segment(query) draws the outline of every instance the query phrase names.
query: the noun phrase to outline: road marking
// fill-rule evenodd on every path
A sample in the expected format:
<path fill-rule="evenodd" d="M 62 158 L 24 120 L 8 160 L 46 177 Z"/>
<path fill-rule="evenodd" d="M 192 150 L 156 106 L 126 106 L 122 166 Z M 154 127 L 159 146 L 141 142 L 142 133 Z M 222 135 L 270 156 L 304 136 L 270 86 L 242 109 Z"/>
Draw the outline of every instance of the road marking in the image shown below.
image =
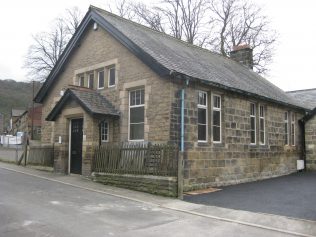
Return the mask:
<path fill-rule="evenodd" d="M 145 204 L 162 208 L 180 212 L 192 215 L 203 217 L 225 222 L 234 223 L 247 226 L 273 231 L 281 233 L 288 234 L 295 236 L 308 237 L 315 237 L 316 235 L 312 235 L 295 232 L 272 227 L 270 227 L 258 224 L 255 224 L 247 222 L 225 218 L 215 216 L 201 213 L 193 211 L 177 208 L 165 206 L 162 204 L 157 204 L 150 202 L 148 202 L 134 198 L 127 197 L 122 195 L 110 193 L 105 191 L 103 191 L 74 184 L 66 182 L 51 178 L 49 178 L 42 176 L 22 171 L 0 166 L 0 168 L 10 171 L 23 174 L 30 176 L 35 177 L 46 180 L 59 183 L 73 187 L 85 190 L 112 196 L 127 200 Z"/>

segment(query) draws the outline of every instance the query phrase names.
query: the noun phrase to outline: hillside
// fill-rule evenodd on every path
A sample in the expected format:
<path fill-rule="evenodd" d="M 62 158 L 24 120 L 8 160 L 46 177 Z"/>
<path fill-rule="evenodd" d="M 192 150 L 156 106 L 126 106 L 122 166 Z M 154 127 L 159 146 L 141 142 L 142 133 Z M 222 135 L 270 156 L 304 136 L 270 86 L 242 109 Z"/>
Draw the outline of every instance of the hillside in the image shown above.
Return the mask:
<path fill-rule="evenodd" d="M 4 114 L 6 123 L 8 121 L 9 121 L 10 114 L 11 112 L 11 108 L 14 108 L 25 109 L 32 106 L 32 82 L 19 82 L 12 80 L 1 80 L 0 78 L 0 113 Z M 40 86 L 40 82 L 36 82 L 35 85 L 35 93 L 36 93 Z"/>

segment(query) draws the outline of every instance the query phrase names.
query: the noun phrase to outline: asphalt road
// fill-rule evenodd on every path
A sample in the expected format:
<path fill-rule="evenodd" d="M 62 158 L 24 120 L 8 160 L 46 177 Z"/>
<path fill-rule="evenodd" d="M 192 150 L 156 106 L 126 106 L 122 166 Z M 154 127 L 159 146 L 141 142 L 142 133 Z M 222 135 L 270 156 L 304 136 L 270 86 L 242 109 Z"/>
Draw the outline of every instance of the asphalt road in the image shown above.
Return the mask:
<path fill-rule="evenodd" d="M 278 236 L 288 236 L 290 235 L 274 231 L 225 221 L 216 220 L 200 216 L 158 207 L 154 205 L 134 201 L 72 186 L 65 184 L 4 169 L 0 167 L 0 237 L 40 237 L 44 236 L 55 237 L 74 237 L 135 236 L 139 237 L 146 236 L 170 236 L 174 237 L 183 236 L 241 236 L 245 237 Z"/>
<path fill-rule="evenodd" d="M 192 195 L 188 195 L 184 197 L 185 201 L 207 205 L 222 207 L 239 210 L 244 210 L 254 212 L 266 213 L 316 221 L 316 172 L 302 172 L 276 178 L 230 186 L 222 187 L 221 191 L 206 194 Z"/>

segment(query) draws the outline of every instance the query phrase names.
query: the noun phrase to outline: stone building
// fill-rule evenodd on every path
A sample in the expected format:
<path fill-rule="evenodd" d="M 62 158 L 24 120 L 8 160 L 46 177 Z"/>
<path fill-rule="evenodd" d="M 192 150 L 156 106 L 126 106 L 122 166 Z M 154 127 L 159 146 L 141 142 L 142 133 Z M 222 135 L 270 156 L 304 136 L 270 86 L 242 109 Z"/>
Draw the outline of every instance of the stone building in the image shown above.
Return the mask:
<path fill-rule="evenodd" d="M 178 143 L 184 155 L 184 186 L 185 190 L 250 181 L 291 173 L 296 170 L 296 160 L 301 159 L 302 135 L 298 122 L 305 114 L 306 108 L 290 96 L 251 70 L 252 64 L 252 50 L 248 47 L 235 48 L 231 55 L 237 61 L 189 44 L 117 16 L 98 8 L 91 6 L 75 34 L 69 43 L 61 57 L 36 96 L 35 101 L 43 104 L 42 129 L 42 141 L 55 143 L 55 170 L 58 172 L 91 175 L 92 148 L 103 143 L 128 142 Z"/>
<path fill-rule="evenodd" d="M 17 131 L 24 132 L 27 134 L 30 139 L 35 140 L 40 140 L 41 138 L 41 133 L 42 113 L 42 105 L 37 105 L 33 107 L 35 108 L 29 108 L 22 114 L 17 118 L 13 124 L 13 134 L 16 134 Z M 33 128 L 33 133 L 32 131 Z"/>
<path fill-rule="evenodd" d="M 11 110 L 10 125 L 10 134 L 15 135 L 17 131 L 21 130 L 20 129 L 20 122 L 18 122 L 21 116 L 26 113 L 26 110 L 24 109 L 16 109 L 16 108 Z"/>
<path fill-rule="evenodd" d="M 304 132 L 304 142 L 305 146 L 303 146 L 303 150 L 304 158 L 306 162 L 306 168 L 309 170 L 316 170 L 316 88 L 312 89 L 309 89 L 286 92 L 302 104 L 310 110 L 300 121 L 300 123 Z"/>

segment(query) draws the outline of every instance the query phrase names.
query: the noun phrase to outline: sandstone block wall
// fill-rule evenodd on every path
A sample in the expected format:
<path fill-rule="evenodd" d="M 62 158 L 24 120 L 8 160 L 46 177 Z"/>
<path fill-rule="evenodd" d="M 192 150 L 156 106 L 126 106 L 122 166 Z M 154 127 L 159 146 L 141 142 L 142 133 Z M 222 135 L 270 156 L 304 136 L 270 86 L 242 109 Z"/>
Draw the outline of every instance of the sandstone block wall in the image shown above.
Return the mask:
<path fill-rule="evenodd" d="M 106 184 L 120 187 L 127 188 L 139 191 L 162 195 L 164 196 L 177 197 L 177 179 L 174 177 L 165 177 L 157 176 L 139 175 L 121 174 L 99 173 L 93 173 L 93 179 L 98 182 Z"/>
<path fill-rule="evenodd" d="M 314 116 L 314 117 L 307 121 L 305 125 L 305 136 L 306 154 L 306 168 L 309 170 L 316 170 L 316 116 Z"/>
<path fill-rule="evenodd" d="M 186 89 L 185 104 L 185 129 L 184 180 L 184 189 L 188 190 L 213 186 L 219 186 L 251 181 L 287 174 L 296 171 L 296 160 L 300 158 L 301 148 L 301 142 L 298 121 L 302 116 L 299 111 L 293 111 L 296 113 L 295 130 L 296 146 L 285 145 L 284 112 L 292 110 L 286 107 L 279 106 L 271 103 L 241 96 L 210 87 L 204 87 L 198 84 L 191 83 Z M 197 112 L 197 95 L 199 89 L 208 92 L 208 138 L 206 143 L 198 142 Z M 259 104 L 264 105 L 265 111 L 265 145 L 259 145 L 259 120 L 258 115 L 256 120 L 257 124 L 256 137 L 257 142 L 254 146 L 250 144 L 250 103 L 256 103 L 258 113 Z M 221 143 L 214 143 L 212 140 L 212 93 L 221 96 L 222 103 L 221 118 L 222 139 Z M 181 86 L 174 87 L 174 91 L 175 99 L 172 105 L 171 124 L 172 131 L 170 136 L 173 141 L 180 142 L 180 120 L 180 92 Z"/>

